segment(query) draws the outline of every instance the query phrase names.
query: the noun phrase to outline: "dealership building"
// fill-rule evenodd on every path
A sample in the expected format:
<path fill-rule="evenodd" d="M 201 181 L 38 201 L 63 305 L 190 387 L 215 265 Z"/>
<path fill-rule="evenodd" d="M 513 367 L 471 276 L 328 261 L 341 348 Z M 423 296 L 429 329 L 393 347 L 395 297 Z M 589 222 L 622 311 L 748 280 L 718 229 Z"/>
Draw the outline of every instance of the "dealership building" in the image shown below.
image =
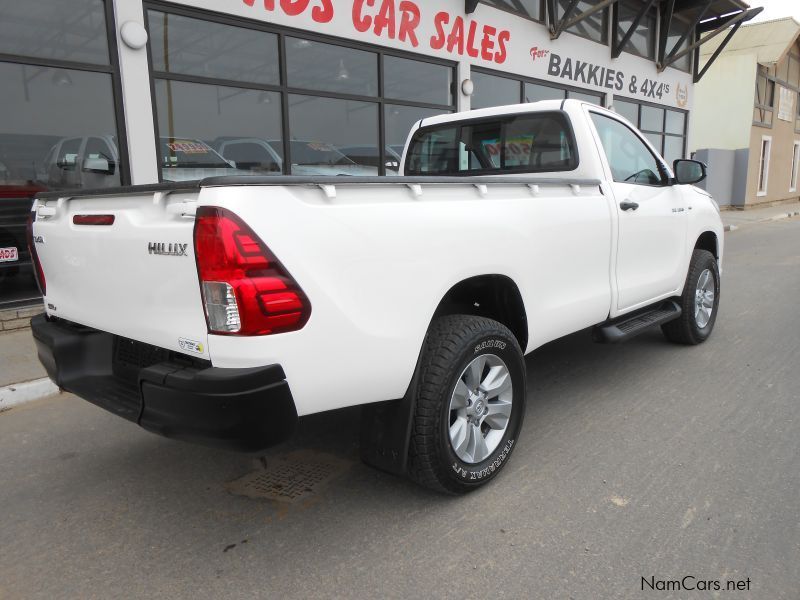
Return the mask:
<path fill-rule="evenodd" d="M 414 121 L 442 113 L 555 98 L 575 98 L 612 108 L 636 124 L 669 162 L 686 154 L 695 84 L 718 53 L 699 68 L 699 47 L 715 37 L 722 49 L 741 24 L 759 12 L 738 0 L 195 0 L 171 1 L 125 0 L 0 0 L 0 249 L 0 308 L 38 301 L 25 241 L 24 222 L 36 191 L 106 187 L 192 179 L 228 172 L 277 176 L 293 174 L 395 175 L 408 132 Z"/>

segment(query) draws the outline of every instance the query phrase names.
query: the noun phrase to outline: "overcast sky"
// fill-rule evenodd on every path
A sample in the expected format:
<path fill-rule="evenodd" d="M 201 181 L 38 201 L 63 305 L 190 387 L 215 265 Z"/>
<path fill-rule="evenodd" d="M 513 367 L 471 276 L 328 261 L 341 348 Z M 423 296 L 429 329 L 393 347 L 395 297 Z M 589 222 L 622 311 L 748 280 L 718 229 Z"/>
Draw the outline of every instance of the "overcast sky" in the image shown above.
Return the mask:
<path fill-rule="evenodd" d="M 750 0 L 748 3 L 751 7 L 764 6 L 764 11 L 755 17 L 752 21 L 759 21 L 770 20 L 788 16 L 792 16 L 798 21 L 800 21 L 800 0 Z"/>

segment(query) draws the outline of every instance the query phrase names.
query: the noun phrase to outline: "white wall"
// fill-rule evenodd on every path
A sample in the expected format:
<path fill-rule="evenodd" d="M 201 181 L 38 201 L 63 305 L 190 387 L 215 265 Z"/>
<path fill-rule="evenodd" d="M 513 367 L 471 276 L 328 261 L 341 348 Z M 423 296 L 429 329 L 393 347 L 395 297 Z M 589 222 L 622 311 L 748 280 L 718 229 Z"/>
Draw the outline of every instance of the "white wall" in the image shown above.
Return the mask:
<path fill-rule="evenodd" d="M 739 54 L 731 57 L 722 54 L 715 62 L 699 83 L 694 86 L 694 96 L 693 113 L 690 122 L 689 151 L 693 152 L 699 149 L 722 149 L 733 150 L 749 147 L 753 112 L 757 63 L 756 54 Z"/>

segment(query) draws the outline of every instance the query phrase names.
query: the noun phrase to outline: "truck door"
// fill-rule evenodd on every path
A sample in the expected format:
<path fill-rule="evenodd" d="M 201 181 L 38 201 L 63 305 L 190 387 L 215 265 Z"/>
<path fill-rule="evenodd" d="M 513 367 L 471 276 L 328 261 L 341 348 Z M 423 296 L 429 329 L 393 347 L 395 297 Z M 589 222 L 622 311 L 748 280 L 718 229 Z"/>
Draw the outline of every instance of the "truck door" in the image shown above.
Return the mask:
<path fill-rule="evenodd" d="M 683 266 L 686 248 L 687 224 L 686 202 L 677 186 L 670 185 L 666 169 L 661 161 L 634 130 L 622 121 L 601 113 L 589 111 L 610 171 L 618 221 L 618 234 L 616 268 L 617 300 L 617 312 L 637 307 L 677 291 L 684 279 Z"/>

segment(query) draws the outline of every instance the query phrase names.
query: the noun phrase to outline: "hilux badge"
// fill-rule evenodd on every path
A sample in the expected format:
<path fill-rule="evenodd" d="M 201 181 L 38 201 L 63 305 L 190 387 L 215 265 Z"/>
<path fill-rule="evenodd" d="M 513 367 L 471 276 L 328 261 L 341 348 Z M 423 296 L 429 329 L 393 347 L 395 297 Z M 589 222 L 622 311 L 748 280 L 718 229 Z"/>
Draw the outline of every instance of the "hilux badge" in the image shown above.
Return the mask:
<path fill-rule="evenodd" d="M 148 245 L 148 250 L 149 254 L 154 255 L 186 256 L 188 244 L 174 243 L 150 242 Z"/>

